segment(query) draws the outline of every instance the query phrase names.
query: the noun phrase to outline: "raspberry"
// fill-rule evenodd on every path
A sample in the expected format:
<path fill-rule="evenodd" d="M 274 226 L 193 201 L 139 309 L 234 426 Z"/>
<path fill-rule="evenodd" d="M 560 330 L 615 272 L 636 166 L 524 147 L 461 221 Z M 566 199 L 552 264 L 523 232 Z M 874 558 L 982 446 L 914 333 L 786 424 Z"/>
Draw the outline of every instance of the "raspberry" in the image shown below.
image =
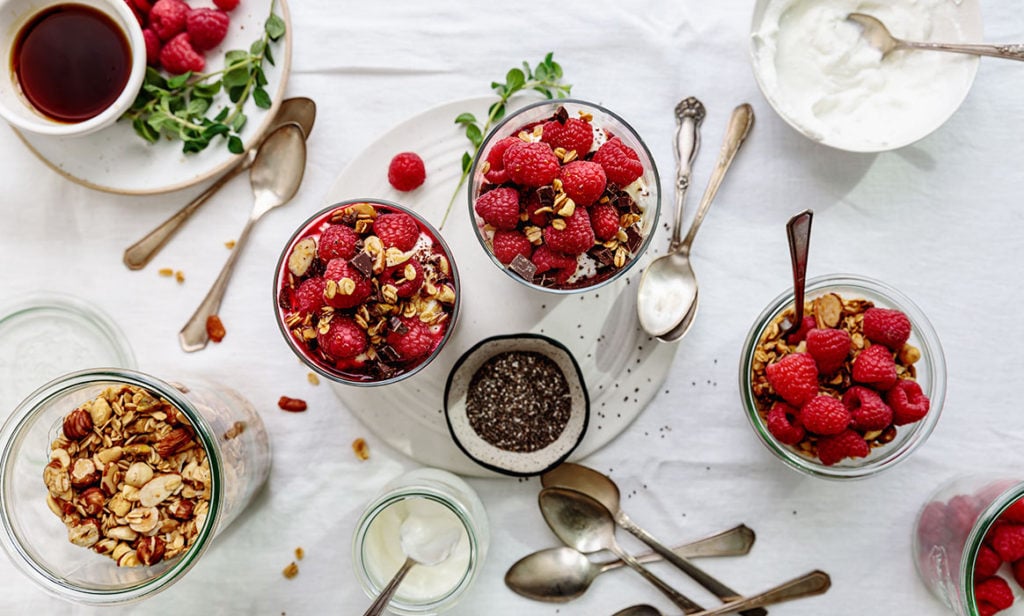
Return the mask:
<path fill-rule="evenodd" d="M 499 230 L 495 232 L 492 242 L 492 250 L 494 255 L 502 264 L 507 265 L 519 254 L 528 259 L 532 256 L 533 246 L 523 233 L 516 231 L 509 231 Z"/>
<path fill-rule="evenodd" d="M 615 137 L 604 144 L 599 148 L 592 158 L 593 162 L 600 164 L 604 169 L 608 180 L 620 186 L 627 186 L 643 175 L 643 166 L 634 150 L 622 142 L 619 138 Z"/>
<path fill-rule="evenodd" d="M 591 124 L 581 119 L 569 118 L 563 123 L 556 120 L 550 120 L 543 125 L 543 130 L 541 141 L 550 144 L 552 148 L 564 148 L 566 152 L 575 151 L 580 159 L 591 150 L 593 139 L 593 130 Z"/>
<path fill-rule="evenodd" d="M 984 579 L 995 575 L 1002 564 L 1002 560 L 996 552 L 988 546 L 982 545 L 979 550 L 976 556 L 974 573 L 975 579 Z"/>
<path fill-rule="evenodd" d="M 1024 524 L 1024 499 L 1020 499 L 1011 504 L 1000 516 L 999 519 L 1002 520 Z"/>
<path fill-rule="evenodd" d="M 159 37 L 151 28 L 145 28 L 143 34 L 146 50 L 147 65 L 155 67 L 159 65 L 159 59 L 161 50 Z"/>
<path fill-rule="evenodd" d="M 879 394 L 870 388 L 859 386 L 853 386 L 843 394 L 842 402 L 850 413 L 852 418 L 851 426 L 858 431 L 864 432 L 887 429 L 892 422 L 893 413 L 890 407 L 886 405 Z"/>
<path fill-rule="evenodd" d="M 538 187 L 550 184 L 559 174 L 559 160 L 554 154 L 551 147 L 544 143 L 534 142 L 508 148 L 503 155 L 504 166 L 512 181 L 525 186 Z"/>
<path fill-rule="evenodd" d="M 163 41 L 168 41 L 186 30 L 187 17 L 191 9 L 186 3 L 179 0 L 157 0 L 149 14 L 149 26 L 159 37 Z"/>
<path fill-rule="evenodd" d="M 620 221 L 619 214 L 615 207 L 607 204 L 599 204 L 590 208 L 590 212 L 591 222 L 596 238 L 602 241 L 606 241 L 616 236 L 620 228 Z"/>
<path fill-rule="evenodd" d="M 779 442 L 789 445 L 795 445 L 803 440 L 806 433 L 796 410 L 782 402 L 776 402 L 767 415 L 766 422 L 768 430 Z"/>
<path fill-rule="evenodd" d="M 331 259 L 327 266 L 323 277 L 327 282 L 324 295 L 326 303 L 332 307 L 344 309 L 356 307 L 364 302 L 369 296 L 371 292 L 371 284 L 369 280 L 346 260 L 341 258 Z M 349 279 L 355 283 L 355 287 L 349 294 L 343 293 L 343 288 L 348 284 L 342 281 Z"/>
<path fill-rule="evenodd" d="M 305 279 L 295 290 L 293 296 L 293 304 L 295 310 L 305 313 L 311 313 L 318 312 L 324 304 L 324 290 L 327 282 L 321 277 Z"/>
<path fill-rule="evenodd" d="M 415 317 L 410 318 L 401 318 L 401 327 L 388 333 L 387 342 L 396 352 L 402 361 L 410 361 L 425 356 L 433 350 L 438 341 L 432 336 L 428 326 Z"/>
<path fill-rule="evenodd" d="M 844 330 L 827 328 L 825 329 L 812 329 L 806 333 L 807 350 L 815 360 L 820 373 L 826 375 L 832 374 L 842 366 L 850 352 L 851 346 L 851 336 Z"/>
<path fill-rule="evenodd" d="M 1013 562 L 1020 560 L 1024 557 L 1024 525 L 1012 524 L 1008 523 L 996 528 L 992 538 L 992 547 L 1004 561 Z"/>
<path fill-rule="evenodd" d="M 886 395 L 886 400 L 893 411 L 893 424 L 898 425 L 904 425 L 921 420 L 927 413 L 930 407 L 930 402 L 917 382 L 902 378 Z"/>
<path fill-rule="evenodd" d="M 570 217 L 564 218 L 566 228 L 559 230 L 550 225 L 544 229 L 543 236 L 544 240 L 553 250 L 573 255 L 579 254 L 588 250 L 594 245 L 595 237 L 588 212 L 583 208 L 577 208 Z"/>
<path fill-rule="evenodd" d="M 1013 576 L 1018 585 L 1024 587 L 1024 560 L 1019 560 L 1012 563 L 1012 570 Z"/>
<path fill-rule="evenodd" d="M 881 390 L 889 389 L 896 384 L 897 376 L 894 359 L 891 353 L 885 346 L 878 344 L 869 347 L 858 354 L 853 363 L 852 377 L 855 381 L 872 386 Z"/>
<path fill-rule="evenodd" d="M 130 4 L 131 4 L 143 15 L 147 17 L 152 10 L 153 4 L 148 0 L 130 0 Z"/>
<path fill-rule="evenodd" d="M 519 194 L 515 189 L 506 187 L 491 190 L 478 197 L 474 206 L 475 212 L 488 224 L 498 229 L 507 230 L 515 229 L 519 222 Z"/>
<path fill-rule="evenodd" d="M 970 531 L 978 517 L 980 510 L 975 501 L 971 496 L 965 495 L 956 495 L 949 500 L 946 509 L 946 524 L 950 529 L 952 536 L 961 538 L 961 543 Z"/>
<path fill-rule="evenodd" d="M 125 3 L 134 16 L 136 20 L 141 28 L 146 28 L 146 17 L 149 12 L 142 11 L 130 0 L 124 0 Z"/>
<path fill-rule="evenodd" d="M 884 345 L 894 351 L 900 350 L 909 338 L 911 331 L 911 323 L 905 314 L 897 310 L 877 308 L 870 308 L 865 311 L 863 319 L 863 333 L 872 342 Z"/>
<path fill-rule="evenodd" d="M 330 322 L 329 327 L 326 333 L 319 333 L 317 337 L 320 347 L 327 353 L 337 359 L 341 359 L 355 357 L 366 350 L 368 341 L 365 333 L 350 317 L 336 316 Z"/>
<path fill-rule="evenodd" d="M 787 337 L 787 343 L 791 345 L 797 345 L 799 342 L 804 341 L 808 332 L 816 327 L 816 319 L 812 316 L 804 316 L 798 330 Z"/>
<path fill-rule="evenodd" d="M 591 205 L 599 199 L 605 190 L 606 178 L 603 168 L 597 163 L 577 160 L 569 163 L 561 168 L 559 177 L 563 185 L 563 189 L 567 196 L 573 200 L 577 206 L 586 207 Z"/>
<path fill-rule="evenodd" d="M 486 180 L 494 184 L 502 184 L 506 182 L 510 179 L 508 173 L 505 169 L 503 158 L 504 154 L 511 146 L 524 143 L 518 137 L 506 137 L 496 142 L 487 153 L 486 160 L 489 166 L 487 173 L 483 174 Z"/>
<path fill-rule="evenodd" d="M 412 152 L 403 152 L 393 156 L 388 169 L 388 181 L 395 189 L 404 192 L 413 190 L 424 184 L 426 173 L 424 162 L 420 156 Z"/>
<path fill-rule="evenodd" d="M 921 545 L 943 545 L 950 539 L 950 532 L 945 520 L 946 508 L 943 502 L 934 501 L 927 504 L 921 512 L 918 523 L 918 538 Z"/>
<path fill-rule="evenodd" d="M 403 263 L 387 268 L 382 272 L 380 280 L 381 284 L 390 284 L 396 287 L 398 297 L 404 298 L 408 298 L 415 294 L 423 284 L 424 280 L 424 276 L 422 264 L 416 259 L 411 259 Z M 413 272 L 406 271 L 409 266 L 413 268 Z M 410 280 L 408 275 L 412 272 L 413 276 Z"/>
<path fill-rule="evenodd" d="M 544 208 L 536 191 L 528 191 L 526 195 L 523 199 L 522 208 L 526 213 L 531 224 L 542 228 L 548 224 L 554 215 L 547 211 L 537 211 Z"/>
<path fill-rule="evenodd" d="M 851 417 L 849 412 L 840 400 L 826 395 L 817 395 L 805 404 L 800 411 L 801 422 L 808 431 L 820 435 L 833 435 L 841 433 L 849 426 Z"/>
<path fill-rule="evenodd" d="M 989 603 L 985 602 L 976 602 L 976 606 L 979 616 L 992 616 L 998 612 L 1001 611 L 993 605 Z"/>
<path fill-rule="evenodd" d="M 352 259 L 356 253 L 356 245 L 359 237 L 352 228 L 342 224 L 332 224 L 325 229 L 320 236 L 317 249 L 319 258 L 326 263 L 335 258 Z"/>
<path fill-rule="evenodd" d="M 800 407 L 817 395 L 818 390 L 817 373 L 816 365 L 812 357 L 806 353 L 794 353 L 787 355 L 777 362 L 766 367 L 766 376 L 773 389 L 787 402 L 795 407 Z"/>
<path fill-rule="evenodd" d="M 556 252 L 546 245 L 541 245 L 536 248 L 531 258 L 534 264 L 537 266 L 536 273 L 539 274 L 553 270 L 563 270 L 570 269 L 573 273 L 577 267 L 577 261 L 575 257 Z"/>
<path fill-rule="evenodd" d="M 213 2 L 216 6 L 222 10 L 227 11 L 231 11 L 235 9 L 239 4 L 239 0 L 213 0 Z"/>
<path fill-rule="evenodd" d="M 205 65 L 205 59 L 192 47 L 187 34 L 183 32 L 166 42 L 160 52 L 159 59 L 162 66 L 168 73 L 176 75 L 191 71 L 196 72 L 202 71 Z M 167 0 L 159 0 L 162 2 Z"/>
<path fill-rule="evenodd" d="M 410 215 L 400 212 L 379 215 L 375 220 L 373 226 L 373 231 L 381 240 L 385 248 L 395 247 L 404 252 L 408 252 L 414 247 L 418 240 L 420 232 L 418 224 Z"/>
<path fill-rule="evenodd" d="M 187 16 L 186 23 L 186 30 L 193 45 L 197 50 L 204 51 L 212 49 L 221 44 L 227 34 L 230 23 L 230 19 L 226 13 L 218 9 L 201 8 L 192 10 Z"/>
<path fill-rule="evenodd" d="M 1014 600 L 1013 593 L 1007 582 L 1002 577 L 995 576 L 980 582 L 976 582 L 974 588 L 975 600 L 979 603 L 986 603 L 991 605 L 998 611 L 1005 610 L 1012 606 Z"/>
<path fill-rule="evenodd" d="M 826 436 L 818 440 L 818 446 L 817 453 L 820 460 L 825 466 L 831 466 L 847 457 L 854 458 L 867 457 L 870 452 L 870 447 L 860 434 L 848 429 L 836 435 Z"/>

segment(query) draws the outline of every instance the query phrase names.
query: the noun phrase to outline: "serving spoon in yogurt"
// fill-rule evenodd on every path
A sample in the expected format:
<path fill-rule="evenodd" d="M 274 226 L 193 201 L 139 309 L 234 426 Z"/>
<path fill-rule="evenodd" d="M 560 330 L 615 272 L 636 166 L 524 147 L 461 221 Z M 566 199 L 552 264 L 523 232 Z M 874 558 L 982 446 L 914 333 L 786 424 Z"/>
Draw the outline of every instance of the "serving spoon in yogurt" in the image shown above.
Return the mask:
<path fill-rule="evenodd" d="M 1024 61 L 1024 44 L 961 44 L 908 41 L 894 37 L 882 21 L 872 16 L 862 13 L 855 13 L 847 14 L 846 19 L 860 25 L 862 29 L 862 36 L 869 44 L 882 52 L 883 57 L 898 49 L 906 49 L 940 51 L 995 57 L 1014 60 Z"/>

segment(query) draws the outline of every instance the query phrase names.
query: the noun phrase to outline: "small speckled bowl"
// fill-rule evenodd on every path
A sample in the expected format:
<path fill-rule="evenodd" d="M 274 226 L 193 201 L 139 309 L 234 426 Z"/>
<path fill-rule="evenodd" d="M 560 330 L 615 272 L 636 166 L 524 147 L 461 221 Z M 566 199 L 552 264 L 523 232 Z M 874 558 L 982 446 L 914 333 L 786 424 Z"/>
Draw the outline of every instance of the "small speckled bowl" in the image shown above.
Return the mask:
<path fill-rule="evenodd" d="M 455 443 L 470 459 L 487 469 L 511 476 L 529 476 L 540 475 L 564 462 L 584 438 L 589 422 L 590 406 L 588 393 L 581 369 L 569 349 L 554 339 L 538 334 L 524 333 L 490 337 L 479 342 L 463 354 L 454 365 L 448 377 L 445 389 L 445 414 L 448 427 Z M 496 447 L 477 434 L 470 422 L 467 411 L 467 393 L 471 380 L 479 368 L 496 355 L 514 351 L 539 353 L 550 359 L 559 367 L 567 382 L 572 401 L 569 419 L 560 436 L 547 446 L 529 453 L 514 452 Z"/>

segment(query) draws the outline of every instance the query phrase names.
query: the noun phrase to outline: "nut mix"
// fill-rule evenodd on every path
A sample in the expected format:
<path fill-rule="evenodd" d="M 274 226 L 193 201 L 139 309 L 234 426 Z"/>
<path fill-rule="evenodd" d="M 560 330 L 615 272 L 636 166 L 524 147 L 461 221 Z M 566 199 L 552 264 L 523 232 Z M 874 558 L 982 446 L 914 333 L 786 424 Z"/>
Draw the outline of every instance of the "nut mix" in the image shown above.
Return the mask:
<path fill-rule="evenodd" d="M 919 349 L 907 343 L 911 332 L 910 320 L 900 311 L 875 307 L 872 301 L 857 298 L 847 299 L 830 292 L 806 303 L 804 320 L 797 332 L 786 336 L 786 325 L 796 316 L 792 307 L 773 319 L 758 342 L 752 360 L 752 391 L 762 420 L 773 437 L 803 455 L 830 466 L 846 458 L 867 457 L 872 448 L 884 446 L 895 439 L 898 426 L 919 422 L 928 412 L 929 400 L 917 382 L 915 363 L 922 357 Z"/>
<path fill-rule="evenodd" d="M 208 515 L 211 486 L 210 463 L 187 418 L 167 401 L 137 386 L 124 385 L 110 388 L 66 415 L 59 436 L 52 441 L 50 459 L 42 474 L 49 508 L 66 524 L 69 542 L 112 558 L 120 566 L 149 566 L 180 555 L 193 545 Z"/>

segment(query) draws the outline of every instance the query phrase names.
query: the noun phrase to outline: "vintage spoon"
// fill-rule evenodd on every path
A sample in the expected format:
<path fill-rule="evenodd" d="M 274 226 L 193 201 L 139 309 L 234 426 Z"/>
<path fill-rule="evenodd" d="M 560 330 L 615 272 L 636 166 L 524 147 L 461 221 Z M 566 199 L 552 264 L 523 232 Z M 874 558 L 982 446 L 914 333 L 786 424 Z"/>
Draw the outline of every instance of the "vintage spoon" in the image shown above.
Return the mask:
<path fill-rule="evenodd" d="M 544 488 L 557 487 L 579 492 L 597 501 L 610 512 L 614 523 L 634 535 L 671 563 L 724 602 L 738 600 L 741 595 L 694 565 L 684 558 L 677 555 L 632 521 L 620 507 L 620 493 L 615 483 L 608 477 L 593 469 L 573 463 L 564 463 L 540 477 Z M 745 612 L 745 616 L 764 616 L 765 610 L 757 609 Z"/>
<path fill-rule="evenodd" d="M 594 562 L 577 550 L 564 546 L 537 551 L 528 555 L 513 564 L 505 575 L 505 583 L 512 590 L 530 599 L 552 602 L 566 602 L 582 596 L 598 576 L 626 565 L 621 559 L 599 562 Z M 674 552 L 684 557 L 734 556 L 747 554 L 755 541 L 754 531 L 742 524 L 731 529 L 694 542 L 673 548 Z M 651 551 L 635 557 L 642 564 L 661 561 L 662 557 Z"/>
<path fill-rule="evenodd" d="M 804 310 L 806 272 L 809 250 L 809 242 L 813 217 L 813 211 L 808 209 L 792 217 L 786 224 L 788 242 L 791 258 L 791 263 L 794 285 L 794 307 L 795 313 L 792 321 L 786 329 L 783 335 L 787 337 L 795 333 L 802 327 Z"/>
<path fill-rule="evenodd" d="M 193 214 L 203 204 L 229 181 L 252 166 L 258 149 L 265 139 L 278 128 L 290 122 L 299 124 L 307 138 L 313 129 L 316 113 L 316 105 L 310 98 L 296 97 L 284 100 L 263 140 L 250 145 L 236 161 L 221 177 L 194 199 L 135 243 L 124 251 L 123 261 L 129 269 L 138 270 L 146 266 Z"/>
<path fill-rule="evenodd" d="M 675 107 L 676 125 L 675 145 L 676 167 L 674 218 L 669 248 L 665 254 L 653 260 L 646 269 L 640 281 L 637 299 L 637 308 L 641 327 L 652 336 L 662 335 L 671 330 L 683 315 L 675 312 L 681 307 L 685 308 L 685 299 L 697 291 L 685 287 L 686 279 L 672 274 L 674 270 L 685 267 L 686 256 L 679 254 L 683 208 L 692 173 L 692 166 L 700 145 L 699 129 L 706 115 L 705 106 L 695 97 L 687 97 Z M 684 283 L 679 285 L 666 284 L 663 280 Z"/>
<path fill-rule="evenodd" d="M 754 115 L 752 107 L 744 103 L 735 108 L 730 118 L 718 160 L 686 237 L 682 241 L 672 259 L 663 261 L 664 265 L 655 270 L 648 269 L 645 273 L 647 291 L 651 297 L 670 297 L 673 304 L 672 313 L 678 316 L 667 328 L 657 315 L 644 313 L 662 310 L 656 302 L 638 300 L 638 314 L 641 322 L 658 322 L 662 324 L 658 339 L 667 342 L 675 341 L 684 336 L 692 325 L 698 306 L 698 290 L 696 277 L 689 259 L 690 249 L 701 224 L 729 168 L 753 125 Z"/>
<path fill-rule="evenodd" d="M 870 45 L 880 50 L 884 56 L 897 49 L 908 49 L 940 51 L 995 57 L 1014 60 L 1024 61 L 1024 44 L 958 44 L 908 41 L 894 37 L 883 23 L 875 17 L 861 13 L 849 13 L 846 19 L 862 26 L 862 36 Z"/>
<path fill-rule="evenodd" d="M 297 123 L 289 123 L 272 132 L 259 149 L 250 171 L 250 181 L 254 197 L 254 207 L 227 260 L 210 290 L 179 334 L 179 341 L 184 351 L 191 352 L 204 348 L 209 340 L 206 324 L 209 317 L 217 313 L 235 264 L 255 223 L 269 211 L 288 202 L 296 193 L 303 178 L 306 160 L 305 134 Z"/>
<path fill-rule="evenodd" d="M 831 587 L 830 577 L 824 572 L 816 570 L 793 579 L 763 592 L 720 607 L 692 614 L 690 616 L 719 616 L 736 612 L 741 609 L 771 605 L 801 598 L 823 594 Z M 612 616 L 662 616 L 661 612 L 652 606 L 644 604 L 630 607 L 617 612 Z"/>
<path fill-rule="evenodd" d="M 541 490 L 539 497 L 539 505 L 544 518 L 551 530 L 567 545 L 586 554 L 607 550 L 612 552 L 669 598 L 676 605 L 688 613 L 703 611 L 700 606 L 667 584 L 620 547 L 615 538 L 615 522 L 610 511 L 598 501 L 582 493 L 567 489 L 554 487 Z"/>

